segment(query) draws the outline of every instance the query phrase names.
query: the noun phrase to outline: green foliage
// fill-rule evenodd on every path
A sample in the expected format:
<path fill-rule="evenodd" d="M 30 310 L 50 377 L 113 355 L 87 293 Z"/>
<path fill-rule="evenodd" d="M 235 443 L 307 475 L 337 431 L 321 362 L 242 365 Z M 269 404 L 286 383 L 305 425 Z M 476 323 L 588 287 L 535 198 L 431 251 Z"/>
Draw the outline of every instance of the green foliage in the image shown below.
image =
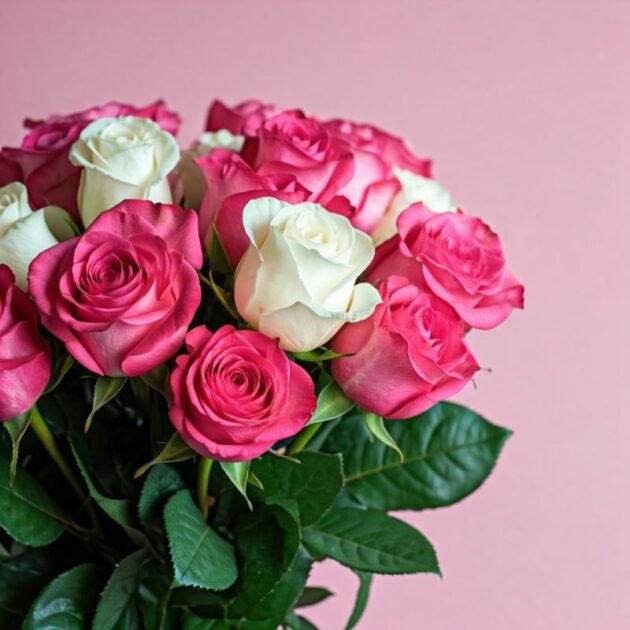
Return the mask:
<path fill-rule="evenodd" d="M 95 386 L 92 409 L 85 422 L 85 433 L 90 429 L 95 413 L 116 397 L 124 386 L 127 379 L 122 377 L 116 377 L 98 376 Z"/>
<path fill-rule="evenodd" d="M 349 399 L 335 382 L 333 381 L 324 386 L 318 396 L 316 409 L 311 418 L 308 424 L 314 424 L 328 421 L 343 416 L 354 408 L 354 402 Z"/>
<path fill-rule="evenodd" d="M 20 444 L 22 439 L 29 427 L 31 419 L 31 414 L 27 412 L 11 420 L 2 423 L 5 429 L 11 438 L 12 446 L 12 452 L 10 464 L 10 481 L 11 485 L 14 483 L 17 471 Z"/>

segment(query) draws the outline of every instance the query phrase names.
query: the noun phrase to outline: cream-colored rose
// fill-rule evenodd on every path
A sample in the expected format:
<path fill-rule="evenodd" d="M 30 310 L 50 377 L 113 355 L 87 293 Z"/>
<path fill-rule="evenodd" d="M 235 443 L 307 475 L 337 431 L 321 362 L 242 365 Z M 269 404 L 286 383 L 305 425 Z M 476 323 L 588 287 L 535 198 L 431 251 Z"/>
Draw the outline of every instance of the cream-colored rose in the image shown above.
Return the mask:
<path fill-rule="evenodd" d="M 83 223 L 87 228 L 99 214 L 126 199 L 147 199 L 154 202 L 173 203 L 167 176 L 175 167 L 179 159 L 179 149 L 174 137 L 149 119 L 129 116 L 114 118 L 101 118 L 87 126 L 72 147 L 69 156 L 72 163 L 83 168 L 78 195 L 78 205 Z"/>
<path fill-rule="evenodd" d="M 215 132 L 205 132 L 200 135 L 198 141 L 189 149 L 183 152 L 180 160 L 175 170 L 178 180 L 175 186 L 173 195 L 177 202 L 187 208 L 192 208 L 199 210 L 207 187 L 205 177 L 194 161 L 198 158 L 208 155 L 210 151 L 217 148 L 239 153 L 242 148 L 245 140 L 245 136 L 232 134 L 228 129 L 222 129 Z"/>
<path fill-rule="evenodd" d="M 347 322 L 359 321 L 369 317 L 381 299 L 376 289 L 368 283 L 355 284 L 358 277 L 370 263 L 374 254 L 374 246 L 368 235 L 352 227 L 347 218 L 329 212 L 319 205 L 307 202 L 294 205 L 266 197 L 250 201 L 243 210 L 243 225 L 251 243 L 236 270 L 235 285 L 235 300 L 238 311 L 248 323 L 271 338 L 278 338 L 283 349 L 291 351 L 308 351 L 324 344 Z"/>
<path fill-rule="evenodd" d="M 27 189 L 22 183 L 16 182 L 0 188 L 0 263 L 9 266 L 15 274 L 17 285 L 25 291 L 28 287 L 28 269 L 31 262 L 39 253 L 59 243 L 49 229 L 46 218 L 48 207 L 33 212 L 29 206 Z"/>
<path fill-rule="evenodd" d="M 455 211 L 457 207 L 450 194 L 440 183 L 435 180 L 421 176 L 413 172 L 394 167 L 394 174 L 401 184 L 401 189 L 392 201 L 386 213 L 372 235 L 373 242 L 377 245 L 387 240 L 396 234 L 396 223 L 399 215 L 413 203 L 421 202 L 428 208 L 434 212 L 442 212 Z"/>

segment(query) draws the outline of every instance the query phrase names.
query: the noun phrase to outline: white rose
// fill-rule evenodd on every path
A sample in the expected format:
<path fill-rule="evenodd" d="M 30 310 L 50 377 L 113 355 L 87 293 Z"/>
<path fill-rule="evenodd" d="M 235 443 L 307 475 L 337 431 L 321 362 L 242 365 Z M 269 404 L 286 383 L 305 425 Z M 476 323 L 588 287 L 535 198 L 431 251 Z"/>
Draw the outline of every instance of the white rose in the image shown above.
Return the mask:
<path fill-rule="evenodd" d="M 78 206 L 84 225 L 89 226 L 99 214 L 126 199 L 147 199 L 154 202 L 173 203 L 167 176 L 179 161 L 179 149 L 173 136 L 163 130 L 151 119 L 129 116 L 115 118 L 102 118 L 93 122 L 85 128 L 71 149 L 69 158 L 74 165 L 83 167 L 78 195 Z"/>
<path fill-rule="evenodd" d="M 33 212 L 29 206 L 27 189 L 22 183 L 16 182 L 0 188 L 0 264 L 4 264 L 10 267 L 15 275 L 18 286 L 24 290 L 28 289 L 28 269 L 31 262 L 39 253 L 59 243 L 49 229 L 46 219 L 47 207 Z"/>
<path fill-rule="evenodd" d="M 280 339 L 280 347 L 291 352 L 308 351 L 324 344 L 347 322 L 359 321 L 369 317 L 381 299 L 376 289 L 368 283 L 355 284 L 358 277 L 368 266 L 374 255 L 374 246 L 368 235 L 352 227 L 347 218 L 329 212 L 319 205 L 312 203 L 291 204 L 267 197 L 250 201 L 243 210 L 243 225 L 251 243 L 235 273 L 235 300 L 238 311 L 248 323 L 267 336 Z"/>
<path fill-rule="evenodd" d="M 179 179 L 177 190 L 178 201 L 188 208 L 199 210 L 207 187 L 205 177 L 194 161 L 198 158 L 208 155 L 212 149 L 218 148 L 238 153 L 242 148 L 245 140 L 245 136 L 232 134 L 228 129 L 222 129 L 215 132 L 205 132 L 200 135 L 198 141 L 188 150 L 183 152 L 181 159 L 176 168 L 176 173 Z"/>
<path fill-rule="evenodd" d="M 392 201 L 386 213 L 377 227 L 372 234 L 372 238 L 376 245 L 380 244 L 396 234 L 396 222 L 401 213 L 413 203 L 421 202 L 429 209 L 437 213 L 455 211 L 457 207 L 450 194 L 442 185 L 435 180 L 421 176 L 413 172 L 394 167 L 392 171 L 401 184 L 401 189 Z"/>

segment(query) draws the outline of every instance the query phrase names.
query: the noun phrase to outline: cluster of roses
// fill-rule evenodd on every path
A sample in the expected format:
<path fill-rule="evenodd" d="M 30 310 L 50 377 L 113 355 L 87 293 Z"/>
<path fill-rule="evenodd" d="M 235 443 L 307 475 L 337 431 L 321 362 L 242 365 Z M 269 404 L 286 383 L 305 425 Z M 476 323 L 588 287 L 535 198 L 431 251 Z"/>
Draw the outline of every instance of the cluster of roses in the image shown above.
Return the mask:
<path fill-rule="evenodd" d="M 4 148 L 0 154 L 0 347 L 0 421 L 14 417 L 34 406 L 51 376 L 51 352 L 39 329 L 39 319 L 81 365 L 98 375 L 138 377 L 164 364 L 185 347 L 171 372 L 170 419 L 187 443 L 202 455 L 223 461 L 245 461 L 260 455 L 279 440 L 293 436 L 305 426 L 316 408 L 315 383 L 298 361 L 303 353 L 327 346 L 330 372 L 345 394 L 363 409 L 391 420 L 412 417 L 461 390 L 479 368 L 464 339 L 470 328 L 491 329 L 523 303 L 523 288 L 507 268 L 498 236 L 482 221 L 459 210 L 446 190 L 431 177 L 431 162 L 415 157 L 400 139 L 374 127 L 341 120 L 325 121 L 251 100 L 231 108 L 217 101 L 210 107 L 205 132 L 190 149 L 181 153 L 174 138 L 180 119 L 160 101 L 143 109 L 116 103 L 74 114 L 25 123 L 30 130 L 19 148 Z M 235 317 L 234 324 L 211 331 L 204 325 L 189 329 L 202 301 L 203 266 L 221 259 L 222 289 L 209 279 Z"/>

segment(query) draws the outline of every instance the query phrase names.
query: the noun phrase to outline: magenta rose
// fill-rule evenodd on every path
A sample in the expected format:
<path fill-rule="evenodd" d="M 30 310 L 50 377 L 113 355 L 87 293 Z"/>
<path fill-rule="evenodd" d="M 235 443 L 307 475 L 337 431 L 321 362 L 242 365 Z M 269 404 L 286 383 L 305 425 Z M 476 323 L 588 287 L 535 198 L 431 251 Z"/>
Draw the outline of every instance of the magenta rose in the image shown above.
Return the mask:
<path fill-rule="evenodd" d="M 370 125 L 354 123 L 346 120 L 331 120 L 323 124 L 328 133 L 348 143 L 352 149 L 354 166 L 353 174 L 349 183 L 340 190 L 339 194 L 347 199 L 349 203 L 345 210 L 340 204 L 337 211 L 347 216 L 356 228 L 371 234 L 379 224 L 396 194 L 400 189 L 400 185 L 392 170 L 394 166 L 415 172 L 425 177 L 430 177 L 431 163 L 412 154 L 401 139 Z"/>
<path fill-rule="evenodd" d="M 279 348 L 277 342 L 256 331 L 242 330 L 226 325 L 214 333 L 201 326 L 190 331 L 186 337 L 187 353 L 176 358 L 177 365 L 171 375 L 173 402 L 169 412 L 172 422 L 185 441 L 201 455 L 220 461 L 235 462 L 250 460 L 263 454 L 279 440 L 293 436 L 305 426 L 316 406 L 313 381 L 305 370 L 290 360 Z"/>
<path fill-rule="evenodd" d="M 77 194 L 80 181 L 81 169 L 70 163 L 68 157 L 71 146 L 78 138 L 82 130 L 91 122 L 99 118 L 129 115 L 149 118 L 174 135 L 178 129 L 180 121 L 179 115 L 166 107 L 162 100 L 140 108 L 127 104 L 112 102 L 102 106 L 66 115 L 54 115 L 45 120 L 26 119 L 24 123 L 30 130 L 23 140 L 20 148 L 4 147 L 0 153 L 0 162 L 12 165 L 10 170 L 0 165 L 0 186 L 16 181 L 21 181 L 28 187 L 29 199 L 34 208 L 40 208 L 47 205 L 57 205 L 67 210 L 75 219 L 79 220 L 77 201 Z"/>
<path fill-rule="evenodd" d="M 384 252 L 377 251 L 375 262 L 369 273 L 370 281 L 375 282 L 391 273 L 405 274 L 417 283 L 418 275 L 435 294 L 450 304 L 464 321 L 473 328 L 486 329 L 494 328 L 506 319 L 513 308 L 523 308 L 524 298 L 524 288 L 507 267 L 500 239 L 481 219 L 458 212 L 433 213 L 421 204 L 414 204 L 398 218 L 399 236 L 384 244 Z M 417 261 L 418 266 L 410 265 L 410 260 Z"/>
<path fill-rule="evenodd" d="M 296 110 L 281 113 L 265 121 L 258 130 L 257 136 L 246 139 L 241 155 L 260 175 L 280 174 L 294 176 L 300 184 L 311 192 L 310 200 L 325 205 L 336 197 L 337 193 L 350 181 L 354 169 L 351 149 L 346 142 L 330 135 L 316 119 L 305 117 L 302 112 Z"/>
<path fill-rule="evenodd" d="M 27 295 L 15 285 L 15 276 L 5 264 L 0 267 L 0 421 L 9 420 L 27 411 L 35 404 L 47 385 L 51 372 L 51 362 L 49 348 L 40 333 L 36 308 Z"/>
<path fill-rule="evenodd" d="M 136 376 L 146 373 L 171 357 L 180 347 L 201 299 L 201 291 L 197 270 L 202 266 L 202 254 L 199 240 L 196 213 L 175 206 L 138 200 L 128 200 L 101 214 L 82 235 L 46 250 L 32 262 L 29 273 L 29 287 L 46 328 L 65 343 L 68 350 L 80 363 L 97 374 L 113 376 Z"/>
<path fill-rule="evenodd" d="M 414 285 L 401 276 L 390 276 L 378 289 L 383 300 L 370 318 L 360 322 L 346 324 L 331 342 L 331 348 L 336 352 L 353 355 L 332 360 L 332 374 L 345 393 L 362 408 L 389 419 L 405 419 L 423 412 L 437 403 L 454 395 L 464 387 L 479 367 L 463 339 L 464 328 L 461 321 L 452 308 L 433 294 Z"/>
<path fill-rule="evenodd" d="M 234 134 L 249 136 L 254 136 L 263 122 L 282 111 L 274 105 L 265 103 L 254 99 L 241 102 L 233 107 L 229 107 L 219 100 L 213 101 L 208 111 L 205 127 L 206 131 L 218 131 L 222 129 L 226 129 Z"/>
<path fill-rule="evenodd" d="M 233 267 L 237 265 L 251 242 L 245 233 L 242 220 L 243 209 L 247 202 L 258 197 L 274 197 L 290 203 L 298 203 L 306 200 L 309 192 L 299 184 L 294 176 L 281 174 L 259 175 L 235 153 L 220 149 L 213 149 L 208 156 L 197 159 L 196 163 L 206 178 L 207 188 L 199 213 L 199 228 L 203 243 L 208 246 L 214 228 Z"/>

